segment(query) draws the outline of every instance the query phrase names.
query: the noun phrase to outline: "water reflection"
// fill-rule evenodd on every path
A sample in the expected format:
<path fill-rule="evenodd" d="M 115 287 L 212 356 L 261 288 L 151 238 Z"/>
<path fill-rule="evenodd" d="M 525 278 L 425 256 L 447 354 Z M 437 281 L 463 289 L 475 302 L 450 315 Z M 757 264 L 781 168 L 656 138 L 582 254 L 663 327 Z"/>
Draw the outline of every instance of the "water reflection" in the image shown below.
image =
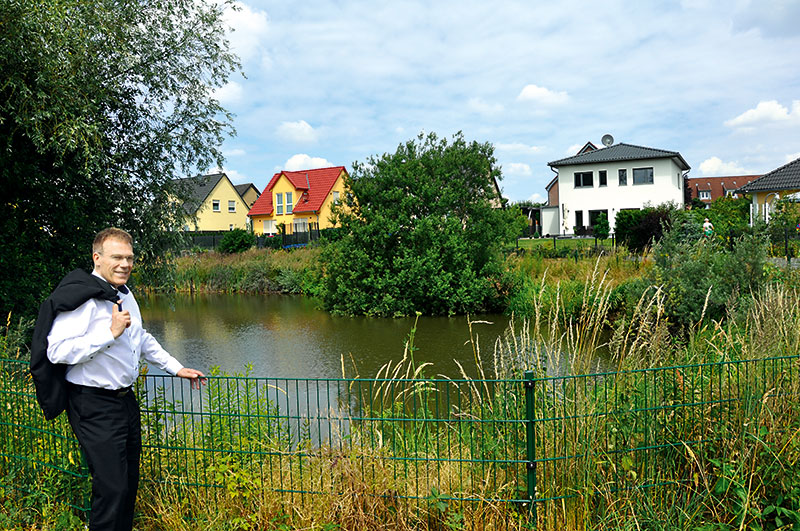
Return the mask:
<path fill-rule="evenodd" d="M 414 326 L 414 318 L 391 319 L 360 317 L 337 317 L 318 309 L 314 300 L 299 296 L 222 294 L 142 295 L 139 299 L 145 326 L 166 349 L 185 364 L 206 371 L 216 364 L 229 373 L 242 372 L 247 364 L 252 364 L 254 376 L 278 378 L 336 378 L 342 375 L 341 360 L 344 355 L 348 376 L 372 377 L 388 361 L 397 361 L 402 358 L 405 340 Z M 429 376 L 444 375 L 457 379 L 462 375 L 455 361 L 461 362 L 470 378 L 477 375 L 466 316 L 454 317 L 420 317 L 416 332 L 414 357 L 417 364 L 430 362 L 434 365 L 425 372 Z M 490 364 L 495 340 L 507 330 L 509 319 L 501 315 L 483 315 L 472 318 L 493 323 L 473 325 L 486 369 Z"/>

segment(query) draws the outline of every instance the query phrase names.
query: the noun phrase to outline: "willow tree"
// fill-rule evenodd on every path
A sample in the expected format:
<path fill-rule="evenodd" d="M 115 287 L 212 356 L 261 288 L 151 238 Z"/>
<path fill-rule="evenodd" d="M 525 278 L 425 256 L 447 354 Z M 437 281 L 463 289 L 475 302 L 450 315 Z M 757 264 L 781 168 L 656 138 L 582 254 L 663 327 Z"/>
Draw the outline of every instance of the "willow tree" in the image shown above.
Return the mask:
<path fill-rule="evenodd" d="M 429 314 L 455 314 L 488 309 L 498 298 L 502 274 L 502 250 L 521 230 L 524 220 L 516 209 L 505 209 L 496 184 L 501 175 L 489 143 L 466 142 L 460 132 L 449 142 L 431 133 L 400 145 L 395 153 L 369 157 L 364 163 L 354 163 L 352 174 L 345 179 L 346 191 L 343 202 L 334 214 L 342 236 L 326 246 L 322 257 L 325 279 L 323 297 L 327 307 L 338 314 L 406 315 L 418 312 Z"/>
<path fill-rule="evenodd" d="M 178 205 L 169 199 L 171 179 L 222 163 L 220 147 L 224 136 L 233 133 L 231 115 L 222 108 L 213 93 L 240 67 L 235 56 L 230 52 L 222 19 L 223 2 L 207 4 L 196 0 L 5 0 L 0 3 L 0 188 L 0 231 L 4 240 L 0 256 L 0 312 L 27 315 L 35 311 L 40 300 L 69 269 L 81 265 L 87 266 L 92 235 L 107 225 L 121 226 L 134 234 L 137 252 L 147 265 L 159 260 L 170 233 L 164 230 L 177 224 Z"/>

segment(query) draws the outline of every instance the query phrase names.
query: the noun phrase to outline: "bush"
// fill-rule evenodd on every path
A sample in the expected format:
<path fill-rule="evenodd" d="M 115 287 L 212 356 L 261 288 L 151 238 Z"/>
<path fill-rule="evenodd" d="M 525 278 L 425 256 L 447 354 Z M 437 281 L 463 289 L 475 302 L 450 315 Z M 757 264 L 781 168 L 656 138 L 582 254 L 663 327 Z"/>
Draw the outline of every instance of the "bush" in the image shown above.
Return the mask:
<path fill-rule="evenodd" d="M 601 240 L 608 238 L 610 231 L 610 226 L 607 217 L 606 213 L 600 213 L 594 225 L 594 236 Z"/>
<path fill-rule="evenodd" d="M 252 248 L 255 244 L 255 236 L 251 233 L 242 229 L 235 229 L 225 234 L 218 247 L 218 252 L 227 254 L 240 253 Z"/>
<path fill-rule="evenodd" d="M 656 207 L 648 206 L 640 210 L 622 210 L 616 215 L 615 232 L 618 242 L 625 245 L 629 250 L 640 252 L 648 246 L 653 245 L 659 241 L 663 234 L 664 227 L 669 227 L 671 213 L 677 210 L 677 206 L 672 203 L 665 203 Z"/>
<path fill-rule="evenodd" d="M 665 313 L 674 325 L 685 328 L 696 324 L 703 318 L 719 319 L 736 310 L 742 298 L 756 292 L 764 283 L 767 242 L 762 236 L 746 234 L 735 241 L 731 250 L 719 239 L 706 240 L 698 236 L 699 230 L 691 215 L 684 211 L 675 211 L 671 217 L 671 228 L 653 248 L 655 263 L 650 275 L 650 280 L 654 285 L 661 286 L 666 296 Z"/>

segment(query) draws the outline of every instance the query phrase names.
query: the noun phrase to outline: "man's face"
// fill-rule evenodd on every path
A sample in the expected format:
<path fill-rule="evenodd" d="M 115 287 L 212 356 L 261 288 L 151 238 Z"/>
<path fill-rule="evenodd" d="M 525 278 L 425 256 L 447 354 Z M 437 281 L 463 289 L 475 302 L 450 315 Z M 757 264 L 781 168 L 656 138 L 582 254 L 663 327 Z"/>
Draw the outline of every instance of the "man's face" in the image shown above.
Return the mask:
<path fill-rule="evenodd" d="M 112 238 L 108 238 L 103 242 L 102 253 L 93 253 L 94 268 L 106 281 L 115 286 L 119 286 L 124 284 L 128 281 L 133 265 L 134 256 L 131 245 L 121 240 Z"/>

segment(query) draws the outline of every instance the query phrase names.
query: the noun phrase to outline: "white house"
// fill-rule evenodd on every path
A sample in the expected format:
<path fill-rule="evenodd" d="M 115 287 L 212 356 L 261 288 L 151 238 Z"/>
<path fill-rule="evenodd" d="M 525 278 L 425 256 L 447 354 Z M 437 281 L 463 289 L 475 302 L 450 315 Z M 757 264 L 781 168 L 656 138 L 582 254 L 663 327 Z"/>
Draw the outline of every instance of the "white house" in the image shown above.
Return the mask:
<path fill-rule="evenodd" d="M 640 209 L 647 203 L 655 205 L 671 201 L 681 205 L 684 203 L 684 175 L 691 168 L 678 152 L 619 143 L 605 147 L 581 152 L 577 155 L 547 163 L 557 173 L 558 185 L 558 224 L 561 234 L 584 233 L 595 224 L 598 215 L 605 212 L 613 233 L 617 212 L 628 209 Z"/>

